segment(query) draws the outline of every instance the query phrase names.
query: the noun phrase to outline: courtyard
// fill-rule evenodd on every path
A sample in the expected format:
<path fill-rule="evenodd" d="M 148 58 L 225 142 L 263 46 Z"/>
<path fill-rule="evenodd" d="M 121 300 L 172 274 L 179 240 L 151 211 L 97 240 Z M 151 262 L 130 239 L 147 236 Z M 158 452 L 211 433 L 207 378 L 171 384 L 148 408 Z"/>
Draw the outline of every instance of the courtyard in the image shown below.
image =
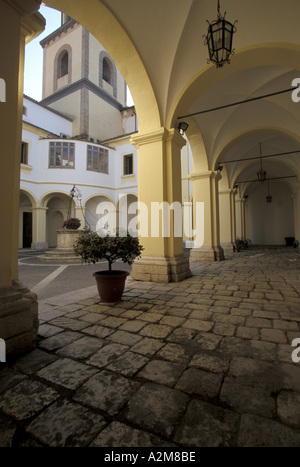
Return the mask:
<path fill-rule="evenodd" d="M 0 365 L 0 446 L 149 447 L 183 448 L 229 446 L 295 447 L 300 445 L 300 363 L 292 355 L 297 356 L 297 348 L 292 345 L 294 339 L 300 338 L 300 255 L 294 248 L 251 248 L 229 255 L 225 261 L 191 263 L 192 277 L 178 283 L 151 283 L 128 280 L 122 301 L 114 304 L 101 303 L 93 282 L 80 288 L 76 279 L 64 294 L 57 285 L 57 294 L 46 294 L 40 284 L 40 290 L 46 297 L 39 300 L 39 333 L 36 349 Z M 41 277 L 36 272 L 35 257 L 19 262 L 20 277 L 23 281 L 27 278 L 32 288 L 41 283 Z M 44 265 L 42 278 L 49 287 L 56 278 L 52 273 L 63 265 Z M 70 265 L 62 270 L 71 285 L 76 267 Z"/>

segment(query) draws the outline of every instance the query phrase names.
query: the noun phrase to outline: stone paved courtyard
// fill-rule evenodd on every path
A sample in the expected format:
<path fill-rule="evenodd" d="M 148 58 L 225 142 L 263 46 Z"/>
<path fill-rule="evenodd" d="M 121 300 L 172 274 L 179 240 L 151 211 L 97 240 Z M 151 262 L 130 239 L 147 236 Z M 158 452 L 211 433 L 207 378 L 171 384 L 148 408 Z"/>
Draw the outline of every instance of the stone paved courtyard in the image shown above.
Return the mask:
<path fill-rule="evenodd" d="M 300 337 L 300 254 L 290 248 L 252 248 L 230 255 L 223 262 L 190 264 L 193 276 L 181 283 L 159 284 L 128 280 L 123 300 L 114 304 L 101 303 L 94 286 L 43 300 L 39 304 L 40 329 L 36 349 L 18 359 L 0 364 L 0 446 L 53 446 L 146 447 L 285 446 L 300 446 L 300 363 L 292 362 L 293 340 Z"/>

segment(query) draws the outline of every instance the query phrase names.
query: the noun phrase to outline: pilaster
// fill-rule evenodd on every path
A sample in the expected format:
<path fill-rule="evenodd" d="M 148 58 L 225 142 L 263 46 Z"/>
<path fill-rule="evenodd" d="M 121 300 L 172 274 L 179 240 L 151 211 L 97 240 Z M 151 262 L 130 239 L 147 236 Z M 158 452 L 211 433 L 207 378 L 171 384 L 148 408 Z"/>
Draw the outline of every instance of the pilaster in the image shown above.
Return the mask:
<path fill-rule="evenodd" d="M 182 214 L 181 169 L 180 150 L 186 142 L 181 136 L 178 131 L 173 129 L 160 128 L 152 132 L 133 136 L 131 142 L 138 150 L 138 198 L 143 207 L 140 211 L 139 220 L 140 225 L 139 234 L 141 243 L 145 248 L 143 256 L 132 264 L 132 279 L 139 280 L 162 282 L 179 281 L 191 275 L 188 260 L 183 253 L 183 244 L 182 231 L 178 235 L 178 226 L 183 219 L 176 219 L 177 212 L 175 208 L 180 208 Z"/>
<path fill-rule="evenodd" d="M 195 219 L 196 217 L 196 209 L 197 203 L 201 202 L 204 203 L 204 237 L 199 244 L 197 237 L 194 242 L 194 247 L 191 251 L 190 256 L 190 261 L 219 261 L 224 260 L 224 251 L 220 244 L 220 231 L 219 208 L 218 182 L 222 176 L 217 172 L 211 171 L 201 173 L 194 173 L 190 175 L 190 178 L 193 182 L 193 196 Z"/>
<path fill-rule="evenodd" d="M 45 22 L 42 16 L 37 12 L 40 2 L 33 0 L 0 0 L 0 41 L 4 46 L 0 48 L 1 78 L 6 82 L 6 101 L 0 103 L 1 108 L 0 117 L 1 139 L 1 161 L 5 169 L 0 175 L 1 199 L 1 213 L 5 222 L 5 228 L 1 228 L 0 237 L 2 248 L 0 267 L 0 338 L 5 339 L 7 354 L 14 354 L 23 352 L 34 347 L 38 329 L 37 306 L 37 297 L 18 281 L 18 246 L 19 224 L 20 155 L 22 124 L 23 91 L 24 55 L 25 43 L 44 30 Z"/>

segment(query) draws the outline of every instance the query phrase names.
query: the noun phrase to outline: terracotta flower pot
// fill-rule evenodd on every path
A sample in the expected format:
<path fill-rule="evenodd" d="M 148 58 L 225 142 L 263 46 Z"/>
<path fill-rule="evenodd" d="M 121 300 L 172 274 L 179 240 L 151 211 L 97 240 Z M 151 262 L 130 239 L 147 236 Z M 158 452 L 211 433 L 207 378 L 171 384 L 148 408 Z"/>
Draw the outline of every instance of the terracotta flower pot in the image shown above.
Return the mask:
<path fill-rule="evenodd" d="M 98 271 L 93 274 L 96 280 L 98 290 L 100 298 L 105 302 L 116 302 L 121 300 L 122 295 L 124 291 L 126 278 L 130 274 L 126 271 L 118 270 L 114 270 L 110 271 L 106 270 L 104 271 Z"/>

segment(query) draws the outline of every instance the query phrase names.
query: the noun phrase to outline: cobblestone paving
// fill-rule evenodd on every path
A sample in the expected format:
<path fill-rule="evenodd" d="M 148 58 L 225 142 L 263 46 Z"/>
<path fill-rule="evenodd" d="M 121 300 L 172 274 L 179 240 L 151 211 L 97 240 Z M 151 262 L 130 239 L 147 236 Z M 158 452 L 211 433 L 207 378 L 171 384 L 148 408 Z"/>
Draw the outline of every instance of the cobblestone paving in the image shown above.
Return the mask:
<path fill-rule="evenodd" d="M 180 283 L 160 284 L 128 281 L 122 302 L 114 304 L 101 303 L 94 289 L 89 297 L 83 299 L 80 291 L 40 302 L 40 325 L 37 346 L 33 351 L 0 367 L 0 446 L 75 446 L 132 447 L 273 446 L 300 446 L 300 363 L 292 361 L 292 352 L 298 349 L 292 346 L 293 339 L 300 338 L 300 255 L 293 248 L 259 249 L 250 248 L 217 263 L 191 263 L 192 277 Z"/>

